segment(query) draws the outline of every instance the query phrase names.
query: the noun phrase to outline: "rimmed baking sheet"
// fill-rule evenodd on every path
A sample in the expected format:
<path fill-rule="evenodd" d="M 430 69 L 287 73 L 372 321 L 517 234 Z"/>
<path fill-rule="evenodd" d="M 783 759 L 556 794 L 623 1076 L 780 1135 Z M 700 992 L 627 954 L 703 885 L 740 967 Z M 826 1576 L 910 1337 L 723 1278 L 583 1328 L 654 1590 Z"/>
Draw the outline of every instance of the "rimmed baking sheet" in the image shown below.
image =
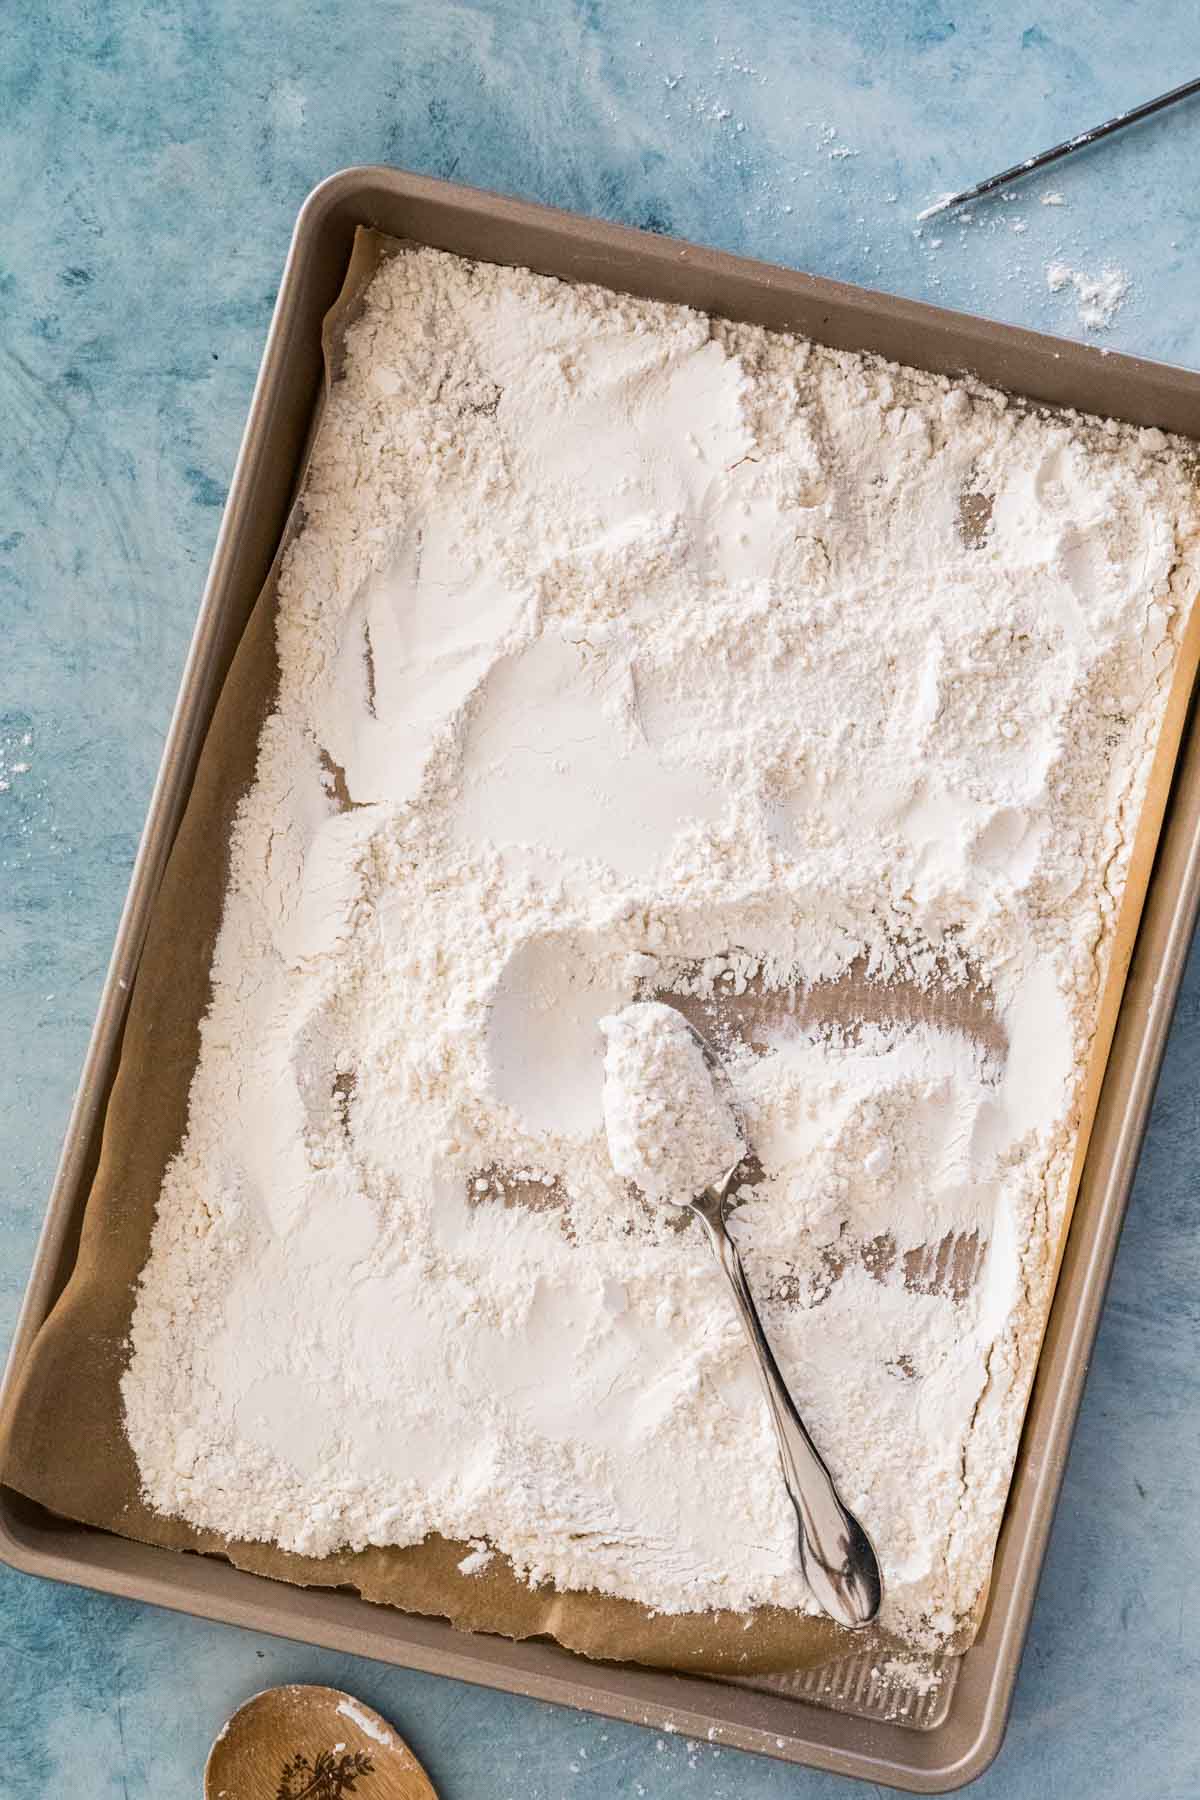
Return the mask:
<path fill-rule="evenodd" d="M 26 1414 L 58 1430 L 68 1422 L 38 1398 L 29 1347 L 73 1261 L 72 1233 L 99 1154 L 99 1127 L 116 1069 L 125 1000 L 165 861 L 193 784 L 198 746 L 218 707 L 245 698 L 230 687 L 216 700 L 236 644 L 263 705 L 270 690 L 271 633 L 265 612 L 245 626 L 286 517 L 320 380 L 320 321 L 346 274 L 355 225 L 371 223 L 412 240 L 706 307 L 943 370 L 966 367 L 1031 396 L 1183 430 L 1200 418 L 1200 379 L 904 303 L 389 171 L 352 171 L 319 189 L 301 216 L 173 730 L 6 1386 L 9 1418 L 23 1390 Z M 427 1661 L 428 1632 L 450 1631 L 435 1621 L 382 1613 L 354 1597 L 283 1589 L 219 1564 L 140 1544 L 95 1552 L 120 1541 L 59 1526 L 4 1491 L 0 1549 L 20 1565 L 228 1617 L 232 1580 L 255 1625 L 352 1647 L 630 1716 L 669 1704 L 679 1726 L 826 1766 L 929 1789 L 950 1785 L 967 1752 L 981 1766 L 1002 1718 L 1082 1371 L 1074 1357 L 1054 1363 L 1056 1341 L 1079 1349 L 1078 1328 L 1096 1308 L 1132 1167 L 1128 1132 L 1138 1130 L 1170 1011 L 1161 988 L 1146 997 L 1132 980 L 1097 1120 L 1082 1209 L 1069 1244 L 981 1639 L 926 1696 L 877 1681 L 854 1656 L 817 1675 L 763 1677 L 763 1684 L 684 1680 L 641 1671 L 592 1669 L 558 1649 L 455 1636 Z M 1142 939 L 1171 959 L 1196 900 L 1186 854 L 1197 833 L 1177 794 L 1150 889 Z M 156 1048 L 185 1102 L 207 979 L 212 937 L 197 932 L 190 990 L 150 1012 L 152 1021 L 190 1018 L 190 1035 L 161 1035 Z M 226 763 L 207 753 L 200 777 L 233 791 L 249 777 L 258 724 L 251 719 Z M 117 1214 L 88 1252 L 107 1258 L 128 1256 L 135 1239 Z M 529 1651 L 555 1659 L 538 1677 L 561 1692 L 529 1686 Z M 788 1711 L 788 1730 L 763 1731 L 754 1722 L 764 1709 Z M 127 1136 L 122 1154 L 153 1160 L 156 1192 L 162 1146 L 141 1149 Z M 337 1601 L 337 1613 L 282 1603 L 301 1592 L 306 1602 Z M 1050 1434 L 1035 1467 L 1029 1447 L 1041 1424 Z M 145 1252 L 142 1238 L 127 1278 L 133 1280 Z M 850 1711 L 814 1710 L 814 1699 Z M 75 1511 L 54 1488 L 55 1507 Z M 1182 857 L 1173 884 L 1166 873 Z"/>

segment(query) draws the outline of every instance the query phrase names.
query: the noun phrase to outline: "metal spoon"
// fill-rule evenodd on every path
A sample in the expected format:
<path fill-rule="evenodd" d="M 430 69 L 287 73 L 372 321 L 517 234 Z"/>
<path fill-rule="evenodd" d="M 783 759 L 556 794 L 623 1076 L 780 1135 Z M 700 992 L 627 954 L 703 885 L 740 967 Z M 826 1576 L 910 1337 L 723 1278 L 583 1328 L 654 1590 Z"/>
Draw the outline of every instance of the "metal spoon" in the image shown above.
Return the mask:
<path fill-rule="evenodd" d="M 965 189 L 945 195 L 917 214 L 917 222 L 923 222 L 946 211 L 979 199 L 1086 147 L 1139 122 L 1200 92 L 1200 79 L 1193 79 L 1151 100 L 1110 119 Z"/>
<path fill-rule="evenodd" d="M 815 1598 L 829 1616 L 846 1627 L 860 1628 L 877 1615 L 883 1593 L 878 1559 L 864 1529 L 842 1501 L 830 1473 L 806 1429 L 782 1375 L 762 1325 L 737 1248 L 727 1230 L 725 1217 L 729 1191 L 741 1161 L 714 1184 L 684 1204 L 702 1221 L 716 1257 L 729 1280 L 745 1332 L 754 1353 L 777 1438 L 783 1478 L 799 1522 L 799 1549 L 802 1568 Z M 747 1148 L 748 1140 L 736 1094 L 728 1075 L 708 1041 L 687 1021 L 704 1055 L 719 1100 L 728 1106 Z"/>

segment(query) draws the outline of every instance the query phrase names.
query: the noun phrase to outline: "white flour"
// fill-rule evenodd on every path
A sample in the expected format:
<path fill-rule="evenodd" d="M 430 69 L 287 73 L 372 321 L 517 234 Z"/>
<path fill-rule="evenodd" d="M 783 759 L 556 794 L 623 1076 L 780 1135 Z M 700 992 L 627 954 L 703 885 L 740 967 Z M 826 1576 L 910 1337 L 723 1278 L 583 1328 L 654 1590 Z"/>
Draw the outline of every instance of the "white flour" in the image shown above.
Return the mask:
<path fill-rule="evenodd" d="M 599 1022 L 605 1037 L 603 1111 L 609 1151 L 615 1171 L 633 1182 L 651 1200 L 682 1204 L 727 1176 L 744 1155 L 745 1146 L 734 1114 L 715 1088 L 700 1045 L 680 1013 L 660 1002 L 641 1002 Z"/>
<path fill-rule="evenodd" d="M 988 1573 L 1067 1203 L 1079 1066 L 1088 1049 L 1138 811 L 1196 571 L 1197 506 L 1181 448 L 1158 433 L 1030 414 L 993 393 L 659 306 L 422 251 L 402 254 L 378 274 L 324 418 L 280 592 L 281 690 L 240 817 L 185 1145 L 167 1173 L 124 1384 L 128 1429 L 150 1502 L 203 1526 L 308 1553 L 449 1537 L 506 1555 L 528 1579 L 628 1596 L 660 1609 L 810 1605 L 755 1373 L 698 1223 L 638 1200 L 610 1165 L 602 1118 L 603 1017 L 665 992 L 705 1011 L 733 1067 L 765 1178 L 744 1192 L 735 1227 L 783 1369 L 845 1496 L 881 1552 L 887 1625 L 927 1645 L 967 1621 Z M 837 1009 L 849 973 L 865 1024 Z"/>
<path fill-rule="evenodd" d="M 1060 292 L 1069 285 L 1075 290 L 1078 320 L 1087 330 L 1100 331 L 1109 326 L 1128 294 L 1130 283 L 1128 275 L 1117 267 L 1107 266 L 1099 276 L 1089 276 L 1085 272 L 1071 269 L 1064 261 L 1056 260 L 1048 264 L 1046 270 L 1047 285 L 1052 292 Z"/>

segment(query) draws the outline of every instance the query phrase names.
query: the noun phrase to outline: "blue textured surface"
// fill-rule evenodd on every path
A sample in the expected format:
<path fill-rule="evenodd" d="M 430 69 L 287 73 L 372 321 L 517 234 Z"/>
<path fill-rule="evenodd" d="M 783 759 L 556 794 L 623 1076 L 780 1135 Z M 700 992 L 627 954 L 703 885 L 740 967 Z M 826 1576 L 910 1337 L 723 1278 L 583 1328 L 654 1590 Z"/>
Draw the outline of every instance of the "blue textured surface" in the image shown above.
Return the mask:
<path fill-rule="evenodd" d="M 1129 271 L 1133 289 L 1103 342 L 1200 366 L 1196 263 L 1200 104 L 1167 115 L 960 221 L 914 229 L 914 212 L 936 193 L 980 176 L 1200 72 L 1200 14 L 1193 0 L 1067 0 L 1043 9 L 944 0 L 645 0 L 481 0 L 477 5 L 394 0 L 61 0 L 8 8 L 0 57 L 0 159 L 6 199 L 0 253 L 0 782 L 0 1167 L 0 1341 L 15 1316 L 207 564 L 294 215 L 307 189 L 339 165 L 380 160 L 529 196 L 1025 324 L 1080 334 L 1071 295 L 1048 293 L 1044 266 L 1054 254 L 1093 274 L 1109 261 Z M 1200 1144 L 1200 964 L 1186 984 L 1088 1391 L 1005 1751 L 975 1792 L 992 1800 L 1059 1794 L 1189 1800 L 1199 1791 L 1196 1481 L 1200 1470 L 1200 1208 L 1194 1175 Z M 282 1680 L 323 1680 L 355 1690 L 399 1723 L 449 1799 L 754 1800 L 853 1793 L 847 1782 L 28 1580 L 0 1569 L 0 1795 L 179 1800 L 198 1794 L 204 1752 L 226 1713 L 254 1689 Z"/>

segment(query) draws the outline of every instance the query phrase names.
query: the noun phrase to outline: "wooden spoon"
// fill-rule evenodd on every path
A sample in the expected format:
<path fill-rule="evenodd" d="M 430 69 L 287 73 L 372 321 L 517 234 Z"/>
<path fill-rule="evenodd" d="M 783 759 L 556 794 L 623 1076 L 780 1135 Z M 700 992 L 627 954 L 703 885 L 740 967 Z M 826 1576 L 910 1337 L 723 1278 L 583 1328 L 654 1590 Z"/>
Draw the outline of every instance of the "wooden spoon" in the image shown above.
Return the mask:
<path fill-rule="evenodd" d="M 245 1703 L 227 1722 L 212 1747 L 205 1770 L 204 1800 L 345 1800 L 437 1800 L 435 1790 L 413 1753 L 380 1715 L 348 1694 L 324 1686 L 292 1685 L 265 1690 Z"/>

